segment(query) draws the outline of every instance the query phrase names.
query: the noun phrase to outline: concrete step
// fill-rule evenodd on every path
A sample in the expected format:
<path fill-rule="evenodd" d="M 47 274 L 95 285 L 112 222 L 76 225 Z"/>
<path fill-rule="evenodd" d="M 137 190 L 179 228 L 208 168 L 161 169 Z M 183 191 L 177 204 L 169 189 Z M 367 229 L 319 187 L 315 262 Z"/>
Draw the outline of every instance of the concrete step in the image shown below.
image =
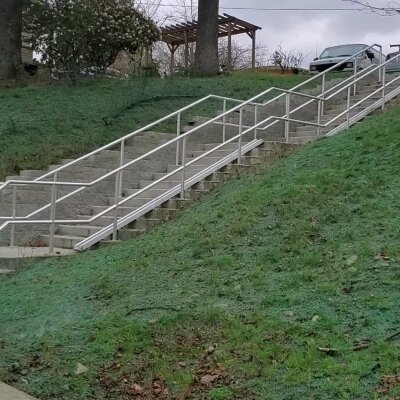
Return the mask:
<path fill-rule="evenodd" d="M 7 278 L 12 276 L 13 275 L 17 272 L 15 269 L 4 268 L 0 267 L 0 281 L 1 281 Z"/>
<path fill-rule="evenodd" d="M 157 187 L 153 187 L 149 189 L 146 189 L 138 196 L 141 197 L 155 198 L 162 195 L 166 193 L 166 189 Z M 144 189 L 125 189 L 124 192 L 125 196 L 122 199 L 138 193 Z M 114 202 L 114 198 L 109 200 Z"/>
<path fill-rule="evenodd" d="M 249 166 L 262 164 L 264 160 L 264 158 L 263 157 L 253 156 L 241 156 L 241 162 L 240 160 L 241 165 Z M 238 163 L 238 159 L 233 162 L 234 164 Z"/>
<path fill-rule="evenodd" d="M 145 233 L 146 233 L 146 229 L 132 229 L 124 228 L 118 231 L 118 240 L 124 240 L 122 241 L 133 239 Z"/>
<path fill-rule="evenodd" d="M 209 154 L 208 156 L 213 157 L 223 158 L 228 155 L 233 153 L 232 152 L 236 149 L 230 149 L 232 150 L 227 149 L 223 150 L 216 150 Z M 188 157 L 194 159 L 200 157 L 204 154 L 205 154 L 205 151 L 192 151 L 190 156 Z"/>
<path fill-rule="evenodd" d="M 35 191 L 22 189 L 19 187 L 17 187 L 16 194 L 16 199 L 17 203 L 22 204 L 32 203 L 39 204 L 50 201 L 50 197 L 48 193 L 44 191 L 36 190 Z M 11 203 L 13 199 L 12 189 L 3 191 L 0 195 L 2 202 L 6 202 Z"/>
<path fill-rule="evenodd" d="M 128 229 L 147 230 L 162 223 L 165 220 L 152 218 L 147 218 L 141 217 L 131 223 L 127 226 Z"/>
<path fill-rule="evenodd" d="M 220 161 L 222 158 L 218 156 L 206 156 L 208 157 L 203 157 L 200 159 L 196 161 L 196 158 L 188 158 L 186 159 L 186 163 L 193 162 L 192 166 L 201 165 L 205 166 L 203 165 L 209 166 L 214 164 Z M 232 154 L 232 152 L 228 153 L 226 155 Z"/>
<path fill-rule="evenodd" d="M 92 222 L 98 227 L 105 227 L 113 223 L 114 219 L 114 217 L 112 216 L 103 216 Z M 77 219 L 87 220 L 90 220 L 93 216 L 94 215 L 79 215 L 78 214 Z"/>
<path fill-rule="evenodd" d="M 20 172 L 20 176 L 24 178 L 23 179 L 27 178 L 30 179 L 35 179 L 47 173 L 47 171 L 45 170 L 21 170 Z"/>
<path fill-rule="evenodd" d="M 185 168 L 185 170 L 188 174 L 192 174 L 197 173 L 203 170 L 209 166 L 207 165 L 201 165 L 195 164 L 197 165 L 192 165 Z M 182 166 L 172 165 L 168 165 L 167 170 L 166 172 L 169 173 L 176 171 L 177 169 L 181 167 Z M 154 174 L 154 176 L 157 176 L 157 174 Z"/>
<path fill-rule="evenodd" d="M 167 180 L 169 181 L 158 182 L 154 188 L 160 189 L 167 190 L 179 185 L 181 182 L 181 180 L 177 180 L 171 181 L 173 180 Z M 147 187 L 155 182 L 155 180 L 141 180 L 139 183 L 139 188 L 142 189 Z"/>
<path fill-rule="evenodd" d="M 65 236 L 78 237 L 87 237 L 99 231 L 103 228 L 102 226 L 80 225 L 58 225 L 56 231 L 57 235 Z"/>
<path fill-rule="evenodd" d="M 169 220 L 175 217 L 180 210 L 176 208 L 158 207 L 147 213 L 145 216 L 146 219 L 157 219 L 165 221 Z"/>
<path fill-rule="evenodd" d="M 238 149 L 238 143 L 236 142 L 232 142 L 224 145 L 220 150 L 233 150 Z M 204 147 L 205 151 L 209 151 L 215 149 L 215 147 L 216 147 L 222 144 L 223 143 L 207 143 L 209 144 L 205 144 Z M 242 144 L 244 146 L 249 143 L 247 141 L 243 141 Z"/>
<path fill-rule="evenodd" d="M 165 191 L 173 188 L 178 187 L 181 185 L 181 180 L 177 181 L 167 181 L 158 183 L 155 187 L 155 188 L 164 190 Z M 203 189 L 208 189 L 217 185 L 222 181 L 218 180 L 202 180 L 196 184 L 196 188 Z M 153 183 L 155 182 L 153 181 L 141 181 L 140 185 L 142 189 L 148 186 Z"/>
<path fill-rule="evenodd" d="M 317 139 L 316 135 L 314 135 L 312 136 L 293 137 L 290 137 L 289 142 L 293 144 L 299 144 L 301 145 L 309 143 L 314 141 Z"/>
<path fill-rule="evenodd" d="M 71 249 L 77 244 L 86 238 L 81 236 L 58 235 L 54 235 L 54 246 L 57 247 L 65 249 Z M 47 245 L 49 245 L 50 239 L 50 235 L 41 235 L 41 238 L 43 242 Z"/>
<path fill-rule="evenodd" d="M 117 213 L 118 216 L 123 216 L 129 214 L 137 209 L 137 207 L 133 206 L 130 207 L 126 206 L 122 206 L 118 208 Z M 93 215 L 97 215 L 107 210 L 110 206 L 108 205 L 106 206 L 94 206 L 90 209 L 92 209 L 92 213 Z M 115 211 L 114 209 L 114 211 L 109 211 L 111 212 L 105 216 L 107 216 L 114 215 Z"/>
<path fill-rule="evenodd" d="M 193 176 L 197 174 L 198 172 L 202 170 L 203 169 L 198 169 L 196 168 L 192 169 L 188 167 L 185 171 L 185 175 L 186 179 L 188 179 Z M 219 180 L 219 179 L 223 180 L 227 179 L 226 173 L 222 173 L 218 177 L 219 172 L 215 172 L 207 177 L 206 179 L 212 179 Z M 170 181 L 178 181 L 180 182 L 182 178 L 182 174 L 180 170 L 174 174 L 171 175 L 165 180 Z M 163 178 L 168 174 L 166 173 L 154 173 L 149 180 L 156 181 Z M 218 174 L 217 175 L 213 178 L 214 174 Z M 179 167 L 175 166 L 175 170 Z"/>

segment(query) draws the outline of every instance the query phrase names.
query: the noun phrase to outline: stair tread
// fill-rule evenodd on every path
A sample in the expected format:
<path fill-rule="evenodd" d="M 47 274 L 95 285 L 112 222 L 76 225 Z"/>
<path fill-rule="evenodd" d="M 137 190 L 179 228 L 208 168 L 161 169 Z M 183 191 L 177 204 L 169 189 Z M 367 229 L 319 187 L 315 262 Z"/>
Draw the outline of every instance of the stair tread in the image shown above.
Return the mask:
<path fill-rule="evenodd" d="M 69 240 L 82 240 L 86 238 L 85 236 L 79 236 L 65 235 L 55 234 L 54 237 Z M 45 238 L 50 238 L 50 235 L 48 234 L 44 235 L 41 236 Z"/>
<path fill-rule="evenodd" d="M 100 229 L 104 228 L 102 226 L 90 225 L 71 224 L 70 224 L 60 224 L 59 227 L 70 227 L 90 229 Z M 91 216 L 90 218 L 92 218 Z"/>
<path fill-rule="evenodd" d="M 183 204 L 201 196 L 202 193 L 208 193 L 222 181 L 204 179 L 189 188 L 186 198 L 181 199 L 177 196 L 163 196 L 182 183 L 180 177 L 182 171 L 176 171 L 183 166 L 175 164 L 174 146 L 170 146 L 151 157 L 147 156 L 140 162 L 127 168 L 122 192 L 126 196 L 118 198 L 119 204 L 125 201 L 116 212 L 119 219 L 140 209 L 150 211 L 135 220 L 135 224 L 125 226 L 118 231 L 125 231 L 125 239 L 131 234 L 147 232 L 141 227 L 147 227 L 153 222 L 159 222 L 170 218 Z M 192 162 L 186 169 L 186 179 L 188 180 L 202 171 L 208 169 L 230 155 L 233 161 L 224 164 L 219 173 L 235 173 L 242 168 L 248 169 L 259 161 L 268 159 L 267 153 L 287 149 L 281 146 L 268 149 L 253 145 L 256 141 L 242 142 L 243 147 L 247 146 L 246 153 L 241 156 L 244 165 L 239 165 L 238 158 L 233 156 L 238 150 L 238 143 L 221 143 L 216 135 L 205 143 L 187 143 L 186 163 Z M 338 126 L 342 128 L 347 116 L 347 98 L 339 96 L 326 104 L 325 112 L 320 121 L 322 125 L 330 124 L 319 128 L 311 123 L 319 121 L 315 113 L 307 118 L 305 124 L 292 124 L 289 141 L 292 147 L 316 141 L 330 131 L 338 130 Z M 119 164 L 120 151 L 116 145 L 89 157 L 80 166 L 77 164 L 59 174 L 60 179 L 77 179 L 86 175 L 82 182 L 95 179 L 96 174 L 102 174 L 112 170 Z M 76 224 L 65 223 L 57 225 L 58 233 L 53 236 L 60 242 L 65 238 L 64 246 L 73 246 L 97 230 L 102 230 L 114 221 L 114 210 L 110 210 L 106 214 L 93 221 L 93 225 L 87 222 Z M 176 138 L 176 133 L 165 134 L 150 132 L 145 132 L 125 140 L 125 159 L 129 160 L 144 155 L 158 146 Z M 350 100 L 353 108 L 349 114 L 352 118 L 368 107 L 380 100 L 382 94 L 376 93 L 368 99 L 364 98 L 379 88 L 379 83 L 369 81 L 368 83 L 360 83 Z M 96 216 L 96 212 L 105 211 L 114 205 L 114 197 L 108 186 L 103 186 L 98 190 L 102 200 L 94 202 L 88 197 L 88 203 L 79 204 L 80 209 L 77 218 L 88 220 Z M 46 170 L 27 170 L 21 171 L 20 179 L 34 180 L 35 175 L 48 174 Z M 246 106 L 243 125 L 254 126 L 251 115 L 254 111 L 254 107 Z M 49 166 L 50 171 L 76 160 L 64 159 L 57 164 Z M 283 136 L 279 137 L 279 132 L 270 137 L 279 139 L 270 142 L 287 144 Z M 202 122 L 210 119 L 200 116 L 193 119 L 193 123 Z M 238 124 L 238 111 L 231 119 L 227 119 L 234 124 Z M 169 173 L 170 177 L 158 183 L 156 177 L 165 177 Z M 36 190 L 37 197 L 41 194 L 48 196 L 48 192 Z M 269 110 L 261 110 L 260 115 L 268 115 Z M 106 238 L 102 242 L 113 243 L 107 239 L 106 235 L 98 235 Z M 164 205 L 179 208 L 162 208 L 161 201 Z M 20 196 L 24 194 L 23 186 L 19 191 Z M 48 240 L 51 235 L 41 235 Z M 107 184 L 116 179 L 114 175 Z M 359 106 L 354 105 L 364 99 Z M 27 192 L 26 198 L 32 201 Z M 137 227 L 131 230 L 128 226 Z M 159 205 L 154 207 L 151 203 Z M 330 121 L 337 118 L 334 122 Z"/>

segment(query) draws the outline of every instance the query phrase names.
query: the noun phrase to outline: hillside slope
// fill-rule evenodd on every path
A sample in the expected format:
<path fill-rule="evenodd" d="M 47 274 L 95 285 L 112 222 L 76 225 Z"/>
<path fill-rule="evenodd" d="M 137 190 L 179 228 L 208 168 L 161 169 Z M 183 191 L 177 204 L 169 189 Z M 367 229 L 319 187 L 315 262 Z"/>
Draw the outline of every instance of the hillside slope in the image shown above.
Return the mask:
<path fill-rule="evenodd" d="M 104 79 L 100 80 L 82 80 L 75 86 L 60 83 L 4 89 L 0 89 L 0 168 L 0 179 L 24 169 L 43 169 L 63 158 L 71 158 L 82 155 L 161 118 L 211 93 L 241 99 L 247 99 L 273 86 L 291 88 L 307 78 L 303 76 L 276 76 L 247 72 L 238 72 L 234 74 L 208 78 L 176 77 L 171 79 L 149 78 L 134 78 L 127 80 Z M 216 111 L 222 109 L 222 101 L 206 103 L 183 115 L 184 119 L 195 115 L 210 116 L 215 115 Z M 163 131 L 176 132 L 176 125 L 171 124 L 157 127 Z"/>
<path fill-rule="evenodd" d="M 229 183 L 186 211 L 177 219 L 136 240 L 95 252 L 90 252 L 70 258 L 44 261 L 0 284 L 0 376 L 7 382 L 43 399 L 71 400 L 102 399 L 394 399 L 400 396 L 399 324 L 400 252 L 399 196 L 400 190 L 400 108 L 395 108 L 385 114 L 372 117 L 342 135 L 304 147 L 260 174 L 243 176 Z M 86 372 L 75 374 L 78 362 L 88 368 Z"/>

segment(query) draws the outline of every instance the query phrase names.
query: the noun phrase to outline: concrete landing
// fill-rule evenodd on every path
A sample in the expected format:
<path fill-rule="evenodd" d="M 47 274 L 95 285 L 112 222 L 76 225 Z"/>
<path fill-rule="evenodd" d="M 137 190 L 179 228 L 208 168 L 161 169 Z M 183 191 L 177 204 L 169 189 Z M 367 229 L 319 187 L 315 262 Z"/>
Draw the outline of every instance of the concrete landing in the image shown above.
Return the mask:
<path fill-rule="evenodd" d="M 22 392 L 4 383 L 0 382 L 0 400 L 38 400 L 33 397 Z"/>
<path fill-rule="evenodd" d="M 57 248 L 54 249 L 54 254 L 50 254 L 48 247 L 0 247 L 0 260 L 3 258 L 7 259 L 20 258 L 54 257 L 61 256 L 65 256 L 75 254 L 74 250 L 65 249 Z"/>
<path fill-rule="evenodd" d="M 61 257 L 76 254 L 74 250 L 55 248 L 54 250 L 54 254 L 50 254 L 48 247 L 0 247 L 0 269 L 2 272 L 2 277 L 16 271 L 12 271 L 25 265 L 27 262 L 31 262 L 35 260 L 39 260 L 44 258 L 57 257 Z M 10 270 L 7 274 L 6 270 Z"/>

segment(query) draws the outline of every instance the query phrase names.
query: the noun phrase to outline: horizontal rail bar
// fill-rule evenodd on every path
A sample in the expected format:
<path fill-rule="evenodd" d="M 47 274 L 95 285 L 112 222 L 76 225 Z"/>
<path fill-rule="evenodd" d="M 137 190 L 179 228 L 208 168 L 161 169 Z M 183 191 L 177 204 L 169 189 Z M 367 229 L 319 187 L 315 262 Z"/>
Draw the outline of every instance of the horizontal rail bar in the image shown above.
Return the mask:
<path fill-rule="evenodd" d="M 318 96 L 309 95 L 295 92 L 295 90 L 335 69 L 342 64 L 371 48 L 379 45 L 375 44 L 351 56 L 340 63 L 302 83 L 291 90 L 287 90 L 279 88 L 270 88 L 249 100 L 244 101 L 212 95 L 207 96 L 155 122 L 121 138 L 97 150 L 69 163 L 38 178 L 33 181 L 15 181 L 11 180 L 0 184 L 0 191 L 9 184 L 31 184 L 36 183 L 54 185 L 54 182 L 38 181 L 74 164 L 113 146 L 142 132 L 162 122 L 211 98 L 224 99 L 234 102 L 238 102 L 239 105 L 212 119 L 194 128 L 182 135 L 170 141 L 118 168 L 89 183 L 76 183 L 69 182 L 64 185 L 71 186 L 81 187 L 76 191 L 71 193 L 58 200 L 60 202 L 77 193 L 106 179 L 127 168 L 137 162 L 155 153 L 205 127 L 212 123 L 218 123 L 217 121 L 223 117 L 230 114 L 246 105 L 255 106 L 261 105 L 253 101 L 264 96 L 274 90 L 282 91 L 282 94 L 266 102 L 262 103 L 263 107 L 283 97 L 289 93 L 312 99 L 307 105 L 317 100 L 326 101 L 347 88 L 349 86 L 383 67 L 387 63 L 381 64 L 368 73 L 355 80 L 354 75 L 346 80 L 352 80 L 349 84 L 341 88 L 332 95 L 327 98 L 320 98 L 326 94 Z M 269 127 L 281 120 L 290 121 L 317 126 L 328 126 L 331 122 L 324 124 L 316 124 L 311 122 L 285 117 L 271 116 L 246 130 L 243 135 L 247 134 L 268 121 L 275 120 Z M 355 105 L 350 109 L 352 109 L 398 79 L 395 79 Z M 48 208 L 49 204 L 36 211 L 25 218 L 29 218 Z M 149 185 L 140 192 L 131 196 L 136 196 L 153 186 Z M 289 116 L 305 106 L 306 105 L 302 105 L 295 110 L 291 111 Z M 205 154 L 190 162 L 193 163 L 206 156 Z M 240 135 L 220 145 L 221 147 L 240 136 Z M 218 146 L 207 153 L 207 155 L 217 150 Z M 178 168 L 169 175 L 175 174 L 180 170 Z M 113 209 L 111 206 L 103 215 Z M 164 176 L 160 181 L 168 179 Z M 80 220 L 76 223 L 88 222 Z M 334 87 L 342 86 L 343 82 Z M 393 62 L 393 58 L 386 63 Z M 329 92 L 334 88 L 326 90 Z M 30 224 L 31 220 L 25 222 Z M 60 182 L 60 186 L 65 183 Z M 156 185 L 159 181 L 153 183 Z M 98 219 L 99 215 L 95 217 Z"/>

